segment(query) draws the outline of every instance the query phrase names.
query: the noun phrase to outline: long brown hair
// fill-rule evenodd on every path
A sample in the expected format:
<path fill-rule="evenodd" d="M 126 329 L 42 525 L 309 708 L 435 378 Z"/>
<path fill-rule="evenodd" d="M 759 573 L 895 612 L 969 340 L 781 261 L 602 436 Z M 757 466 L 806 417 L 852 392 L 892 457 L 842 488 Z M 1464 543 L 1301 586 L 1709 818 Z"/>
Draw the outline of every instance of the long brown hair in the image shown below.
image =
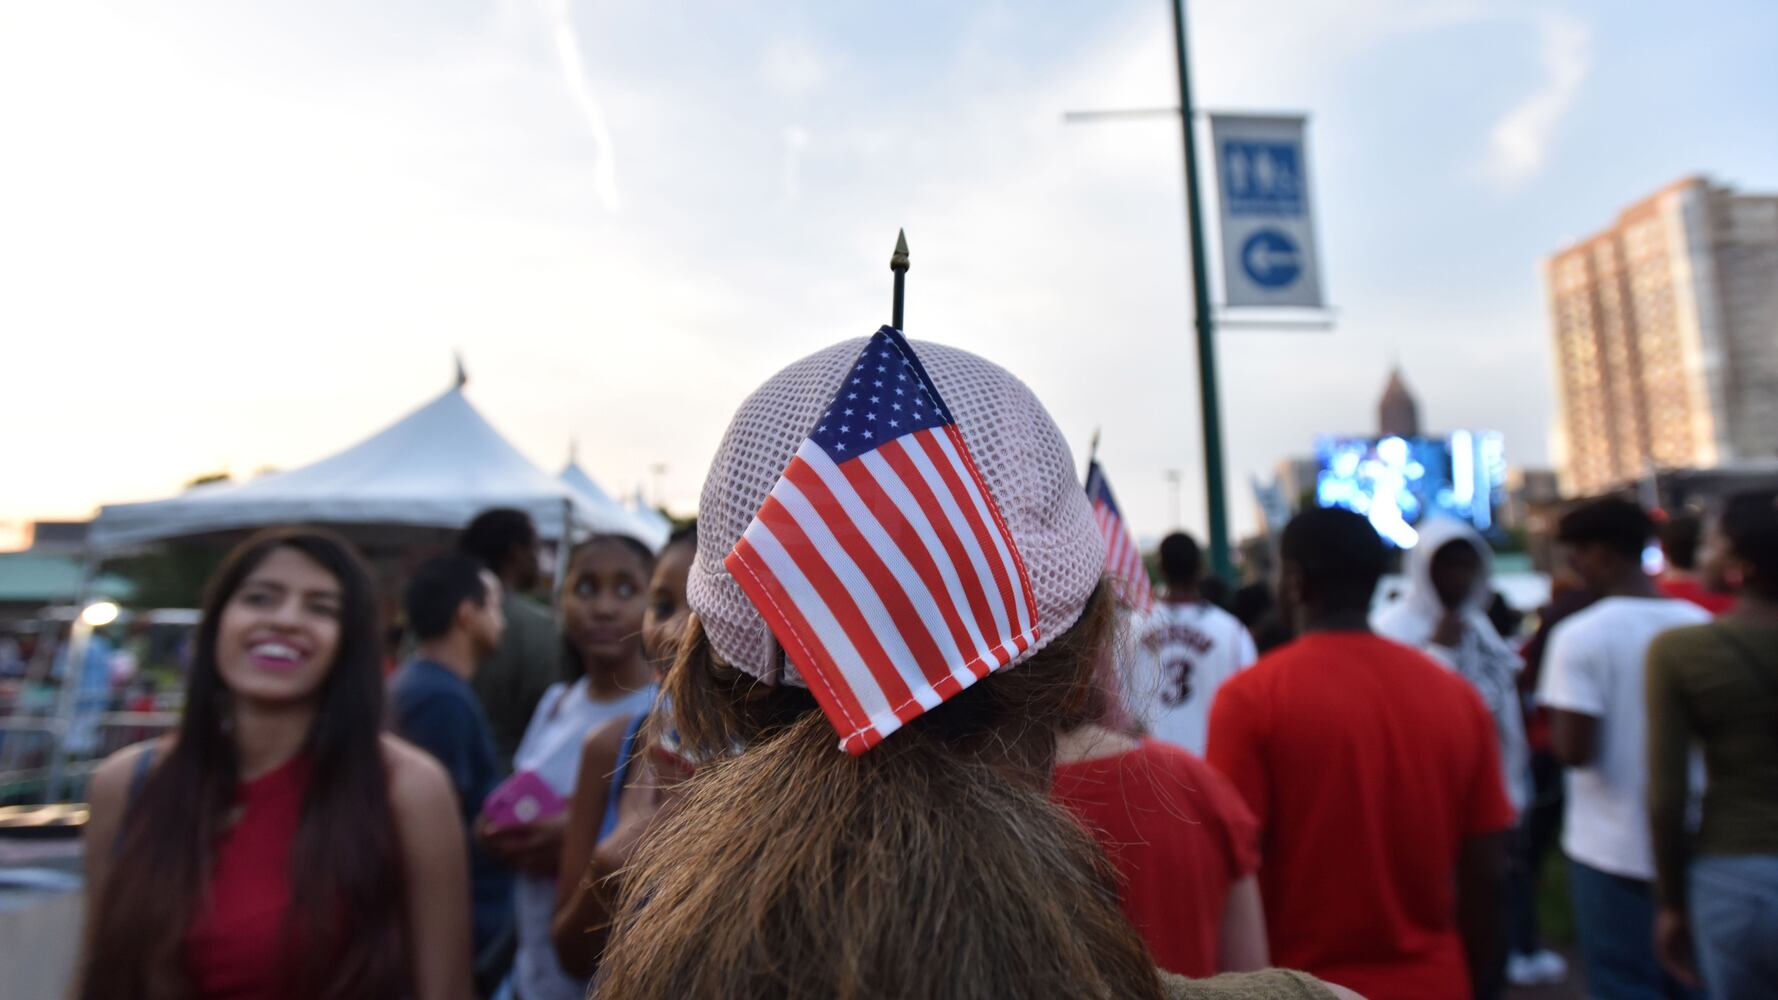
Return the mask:
<path fill-rule="evenodd" d="M 1093 668 L 1112 631 L 1112 601 L 1101 586 L 1078 623 L 1029 661 L 988 677 L 859 757 L 847 756 L 805 690 L 757 685 L 719 660 L 694 618 L 668 682 L 676 723 L 689 750 L 713 754 L 737 741 L 751 744 L 745 752 L 704 766 L 624 875 L 617 920 L 602 966 L 601 995 L 616 997 L 849 998 L 1160 997 L 1153 959 L 1119 910 L 1112 876 L 1101 854 L 1077 825 L 1048 802 L 1046 791 L 1055 730 L 1084 723 L 1099 711 Z"/>
<path fill-rule="evenodd" d="M 183 940 L 202 903 L 215 842 L 224 831 L 238 783 L 238 751 L 228 729 L 228 690 L 218 669 L 216 649 L 222 611 L 248 576 L 276 549 L 291 548 L 324 567 L 341 585 L 340 634 L 336 660 L 318 692 L 319 705 L 304 747 L 312 768 L 289 864 L 292 897 L 287 919 L 288 940 L 300 942 L 300 958 L 290 971 L 297 996 L 332 999 L 403 996 L 408 982 L 403 935 L 401 859 L 381 748 L 382 685 L 377 607 L 370 576 L 347 542 L 330 533 L 305 527 L 262 531 L 234 548 L 209 584 L 197 635 L 184 712 L 170 751 L 152 771 L 122 820 L 111 872 L 95 905 L 99 910 L 81 995 L 89 1000 L 174 1000 L 192 995 L 183 967 Z"/>

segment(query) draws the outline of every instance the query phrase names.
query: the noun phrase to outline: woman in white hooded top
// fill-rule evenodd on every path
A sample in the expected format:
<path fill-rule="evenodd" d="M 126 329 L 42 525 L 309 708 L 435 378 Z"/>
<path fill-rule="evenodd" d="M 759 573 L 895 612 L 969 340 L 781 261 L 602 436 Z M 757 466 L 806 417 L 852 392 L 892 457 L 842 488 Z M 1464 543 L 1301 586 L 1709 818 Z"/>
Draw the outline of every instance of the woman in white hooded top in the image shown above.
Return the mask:
<path fill-rule="evenodd" d="M 1491 597 L 1492 552 L 1486 543 L 1470 526 L 1450 518 L 1434 518 L 1419 525 L 1419 541 L 1406 560 L 1407 592 L 1401 600 L 1377 613 L 1373 625 L 1378 634 L 1425 651 L 1456 671 L 1476 688 L 1494 719 L 1507 795 L 1514 808 L 1523 816 L 1531 795 L 1528 748 L 1516 678 L 1524 663 L 1518 653 L 1500 636 L 1485 612 Z"/>

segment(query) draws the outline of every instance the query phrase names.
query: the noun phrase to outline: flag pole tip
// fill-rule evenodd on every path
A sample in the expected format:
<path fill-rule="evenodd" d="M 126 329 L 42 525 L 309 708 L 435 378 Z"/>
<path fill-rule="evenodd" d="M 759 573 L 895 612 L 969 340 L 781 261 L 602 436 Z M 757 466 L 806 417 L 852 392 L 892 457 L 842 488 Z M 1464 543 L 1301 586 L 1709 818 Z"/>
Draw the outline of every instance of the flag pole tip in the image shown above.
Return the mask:
<path fill-rule="evenodd" d="M 898 231 L 898 236 L 890 265 L 892 270 L 905 271 L 909 269 L 909 252 L 904 229 Z"/>

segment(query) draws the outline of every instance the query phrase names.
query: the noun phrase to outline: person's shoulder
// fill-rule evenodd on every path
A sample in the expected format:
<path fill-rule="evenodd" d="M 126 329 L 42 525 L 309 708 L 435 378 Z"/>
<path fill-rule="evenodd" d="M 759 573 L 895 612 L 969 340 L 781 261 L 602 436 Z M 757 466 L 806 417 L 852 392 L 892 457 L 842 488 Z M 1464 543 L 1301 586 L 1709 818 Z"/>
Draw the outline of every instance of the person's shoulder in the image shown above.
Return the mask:
<path fill-rule="evenodd" d="M 554 615 L 549 609 L 528 597 L 521 594 L 508 592 L 501 606 L 509 627 L 516 623 L 522 627 L 540 625 L 553 629 L 555 624 Z"/>
<path fill-rule="evenodd" d="M 1715 649 L 1721 642 L 1717 625 L 1707 621 L 1683 625 L 1663 631 L 1655 636 L 1650 643 L 1647 654 L 1650 662 L 1672 661 L 1677 664 L 1692 661 L 1700 655 Z"/>
<path fill-rule="evenodd" d="M 1136 745 L 1119 756 L 1130 764 L 1152 773 L 1163 773 L 1177 776 L 1184 779 L 1194 779 L 1200 773 L 1199 769 L 1208 767 L 1199 756 L 1176 744 L 1151 736 L 1146 736 L 1136 740 Z"/>
<path fill-rule="evenodd" d="M 1550 628 L 1547 639 L 1546 656 L 1558 662 L 1563 652 L 1571 653 L 1578 648 L 1591 645 L 1604 635 L 1609 635 L 1615 623 L 1619 622 L 1619 611 L 1608 600 L 1602 600 L 1565 616 Z"/>
<path fill-rule="evenodd" d="M 629 726 L 635 720 L 633 715 L 621 715 L 606 720 L 589 730 L 582 739 L 582 754 L 583 768 L 588 761 L 615 761 L 620 752 Z"/>
<path fill-rule="evenodd" d="M 454 793 L 450 778 L 441 764 L 429 754 L 394 734 L 383 734 L 382 739 L 382 752 L 388 776 L 390 803 L 398 815 L 433 815 L 442 807 L 455 814 Z"/>
<path fill-rule="evenodd" d="M 1245 631 L 1246 627 L 1233 613 L 1218 605 L 1205 601 L 1203 605 L 1203 621 L 1226 637 Z"/>
<path fill-rule="evenodd" d="M 1206 979 L 1192 979 L 1166 972 L 1160 974 L 1163 995 L 1169 1000 L 1365 1000 L 1362 996 L 1348 989 L 1316 979 L 1304 973 L 1278 969 L 1269 969 L 1258 972 L 1227 973 Z"/>
<path fill-rule="evenodd" d="M 1178 781 L 1182 788 L 1190 790 L 1193 799 L 1215 802 L 1223 791 L 1233 792 L 1233 786 L 1225 776 L 1202 756 L 1183 747 L 1150 737 L 1141 740 L 1136 752 L 1143 766 L 1156 776 L 1165 775 Z"/>
<path fill-rule="evenodd" d="M 154 766 L 157 761 L 164 760 L 176 737 L 168 735 L 140 742 L 115 751 L 97 766 L 89 782 L 88 798 L 94 806 L 115 808 L 122 805 L 129 796 L 131 787 L 142 768 Z"/>
<path fill-rule="evenodd" d="M 1669 621 L 1674 622 L 1680 627 L 1706 624 L 1714 620 L 1715 615 L 1707 609 L 1689 600 L 1678 598 L 1666 598 L 1660 606 L 1660 614 Z"/>
<path fill-rule="evenodd" d="M 476 702 L 473 690 L 468 683 L 452 675 L 428 671 L 410 671 L 405 666 L 390 684 L 389 695 L 391 704 L 399 714 L 422 712 L 458 712 L 470 709 Z"/>

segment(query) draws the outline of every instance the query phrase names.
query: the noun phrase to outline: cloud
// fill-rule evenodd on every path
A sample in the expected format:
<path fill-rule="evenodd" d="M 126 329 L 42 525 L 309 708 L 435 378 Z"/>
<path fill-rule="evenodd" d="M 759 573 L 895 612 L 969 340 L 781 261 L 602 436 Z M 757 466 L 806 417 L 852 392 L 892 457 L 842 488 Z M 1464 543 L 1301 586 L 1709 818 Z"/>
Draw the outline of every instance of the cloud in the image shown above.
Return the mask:
<path fill-rule="evenodd" d="M 593 169 L 594 192 L 603 207 L 610 212 L 618 211 L 620 202 L 616 176 L 614 147 L 603 108 L 588 83 L 580 43 L 569 13 L 567 0 L 541 0 L 541 5 L 547 20 L 561 74 L 572 98 L 585 119 L 596 148 Z"/>
<path fill-rule="evenodd" d="M 828 75 L 826 64 L 819 54 L 803 40 L 794 38 L 779 38 L 768 47 L 761 60 L 760 73 L 767 85 L 780 94 L 795 97 L 809 94 L 825 83 Z"/>
<path fill-rule="evenodd" d="M 784 198 L 788 201 L 796 200 L 800 191 L 801 171 L 801 159 L 811 140 L 811 133 L 806 129 L 797 125 L 786 126 L 783 132 L 784 151 L 783 188 Z"/>
<path fill-rule="evenodd" d="M 1484 176 L 1503 190 L 1517 187 L 1534 177 L 1544 166 L 1557 125 L 1573 103 L 1590 70 L 1591 31 L 1585 23 L 1569 15 L 1547 11 L 1532 15 L 1541 43 L 1541 62 L 1545 75 L 1537 90 L 1507 111 L 1491 128 L 1489 156 L 1482 168 Z"/>

